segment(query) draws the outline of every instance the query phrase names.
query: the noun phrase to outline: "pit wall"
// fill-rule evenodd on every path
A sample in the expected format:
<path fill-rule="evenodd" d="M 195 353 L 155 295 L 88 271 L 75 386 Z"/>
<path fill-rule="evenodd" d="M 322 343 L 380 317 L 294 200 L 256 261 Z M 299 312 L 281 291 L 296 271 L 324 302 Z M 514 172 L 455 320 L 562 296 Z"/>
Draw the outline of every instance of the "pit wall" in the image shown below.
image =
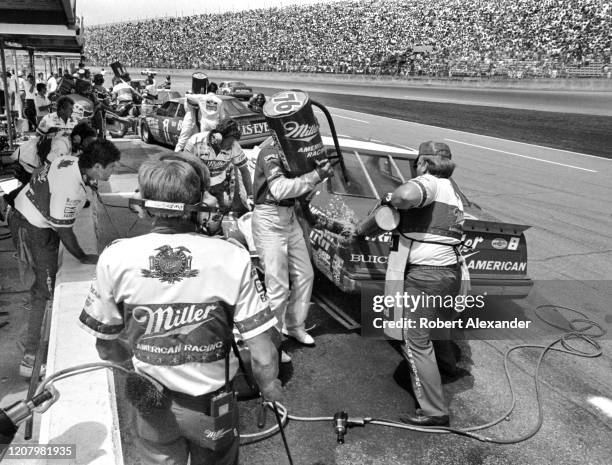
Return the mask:
<path fill-rule="evenodd" d="M 55 465 L 59 463 L 66 465 L 124 465 L 115 392 L 114 373 L 106 368 L 58 381 L 55 385 L 60 394 L 59 400 L 45 413 L 40 418 L 40 433 L 36 443 L 43 445 L 52 444 L 71 444 L 76 446 L 76 459 L 58 461 L 57 459 L 39 460 L 28 460 L 28 465 Z M 80 364 L 100 361 L 95 346 L 95 338 L 78 326 L 78 318 L 84 306 L 91 282 L 95 275 L 95 266 L 82 264 L 61 246 L 59 257 L 59 267 L 54 294 L 47 366 L 47 375 Z M 87 253 L 97 253 L 91 207 L 83 211 L 77 220 L 74 229 L 80 244 Z"/>
<path fill-rule="evenodd" d="M 391 76 L 358 75 L 346 74 L 265 72 L 243 71 L 204 70 L 210 77 L 216 80 L 243 80 L 248 82 L 249 79 L 269 81 L 293 81 L 337 84 L 341 83 L 359 85 L 367 84 L 381 86 L 414 87 L 443 87 L 466 88 L 530 90 L 612 92 L 612 79 L 603 78 L 597 79 L 584 78 L 562 79 L 492 79 L 470 78 L 443 78 L 415 77 L 399 78 Z M 187 69 L 175 69 L 153 68 L 161 78 L 167 74 L 175 76 L 190 76 L 195 70 Z M 133 78 L 138 78 L 143 68 L 126 68 Z"/>

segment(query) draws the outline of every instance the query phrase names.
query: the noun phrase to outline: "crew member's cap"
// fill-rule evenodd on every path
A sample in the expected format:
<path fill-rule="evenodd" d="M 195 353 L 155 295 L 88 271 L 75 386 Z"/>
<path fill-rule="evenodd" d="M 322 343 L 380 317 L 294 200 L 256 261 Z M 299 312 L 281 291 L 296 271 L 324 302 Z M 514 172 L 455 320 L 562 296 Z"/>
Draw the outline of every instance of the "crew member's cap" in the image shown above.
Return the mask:
<path fill-rule="evenodd" d="M 423 156 L 430 155 L 439 156 L 450 159 L 452 157 L 450 147 L 444 143 L 431 141 L 427 141 L 420 144 L 418 154 L 419 156 Z"/>

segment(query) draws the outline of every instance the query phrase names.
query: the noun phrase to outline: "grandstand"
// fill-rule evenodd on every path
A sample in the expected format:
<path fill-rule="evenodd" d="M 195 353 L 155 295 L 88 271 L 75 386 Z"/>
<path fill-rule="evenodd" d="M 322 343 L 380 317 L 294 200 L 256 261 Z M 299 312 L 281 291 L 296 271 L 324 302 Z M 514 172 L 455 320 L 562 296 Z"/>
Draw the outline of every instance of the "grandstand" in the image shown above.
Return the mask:
<path fill-rule="evenodd" d="M 366 74 L 402 76 L 548 78 L 584 77 L 608 77 L 611 52 L 612 9 L 608 0 L 500 0 L 495 2 L 482 0 L 366 0 L 350 1 L 190 16 L 131 21 L 88 28 L 85 53 L 93 64 L 104 66 L 116 59 L 130 66 L 258 71 Z"/>

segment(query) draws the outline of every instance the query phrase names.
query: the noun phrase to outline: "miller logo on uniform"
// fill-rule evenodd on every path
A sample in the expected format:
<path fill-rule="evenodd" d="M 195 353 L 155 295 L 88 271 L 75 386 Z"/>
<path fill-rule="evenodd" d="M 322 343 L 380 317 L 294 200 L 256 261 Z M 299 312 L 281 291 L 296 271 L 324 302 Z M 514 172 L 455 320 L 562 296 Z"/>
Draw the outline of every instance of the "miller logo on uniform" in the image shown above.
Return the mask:
<path fill-rule="evenodd" d="M 192 257 L 185 253 L 192 253 L 185 247 L 181 246 L 174 248 L 168 245 L 164 245 L 154 250 L 159 251 L 156 256 L 149 256 L 149 270 L 142 269 L 142 277 L 159 279 L 162 282 L 166 282 L 171 284 L 180 281 L 184 278 L 189 278 L 197 276 L 200 272 L 197 270 L 191 270 L 191 265 Z"/>

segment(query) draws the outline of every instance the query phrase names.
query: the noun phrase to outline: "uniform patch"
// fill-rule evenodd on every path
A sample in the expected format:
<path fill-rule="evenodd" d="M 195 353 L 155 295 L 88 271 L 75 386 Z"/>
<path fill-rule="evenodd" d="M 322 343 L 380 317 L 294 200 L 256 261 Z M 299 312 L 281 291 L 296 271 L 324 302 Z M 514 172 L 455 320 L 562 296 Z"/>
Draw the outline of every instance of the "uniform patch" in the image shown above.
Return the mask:
<path fill-rule="evenodd" d="M 159 279 L 162 282 L 166 282 L 171 284 L 182 281 L 183 278 L 188 278 L 195 277 L 199 274 L 199 270 L 191 270 L 191 265 L 192 259 L 190 250 L 185 247 L 181 246 L 174 248 L 168 245 L 164 245 L 154 250 L 159 251 L 155 256 L 149 256 L 149 270 L 142 269 L 142 277 Z"/>
<path fill-rule="evenodd" d="M 65 168 L 73 165 L 75 160 L 71 159 L 63 159 L 58 163 L 57 168 L 60 169 Z"/>

